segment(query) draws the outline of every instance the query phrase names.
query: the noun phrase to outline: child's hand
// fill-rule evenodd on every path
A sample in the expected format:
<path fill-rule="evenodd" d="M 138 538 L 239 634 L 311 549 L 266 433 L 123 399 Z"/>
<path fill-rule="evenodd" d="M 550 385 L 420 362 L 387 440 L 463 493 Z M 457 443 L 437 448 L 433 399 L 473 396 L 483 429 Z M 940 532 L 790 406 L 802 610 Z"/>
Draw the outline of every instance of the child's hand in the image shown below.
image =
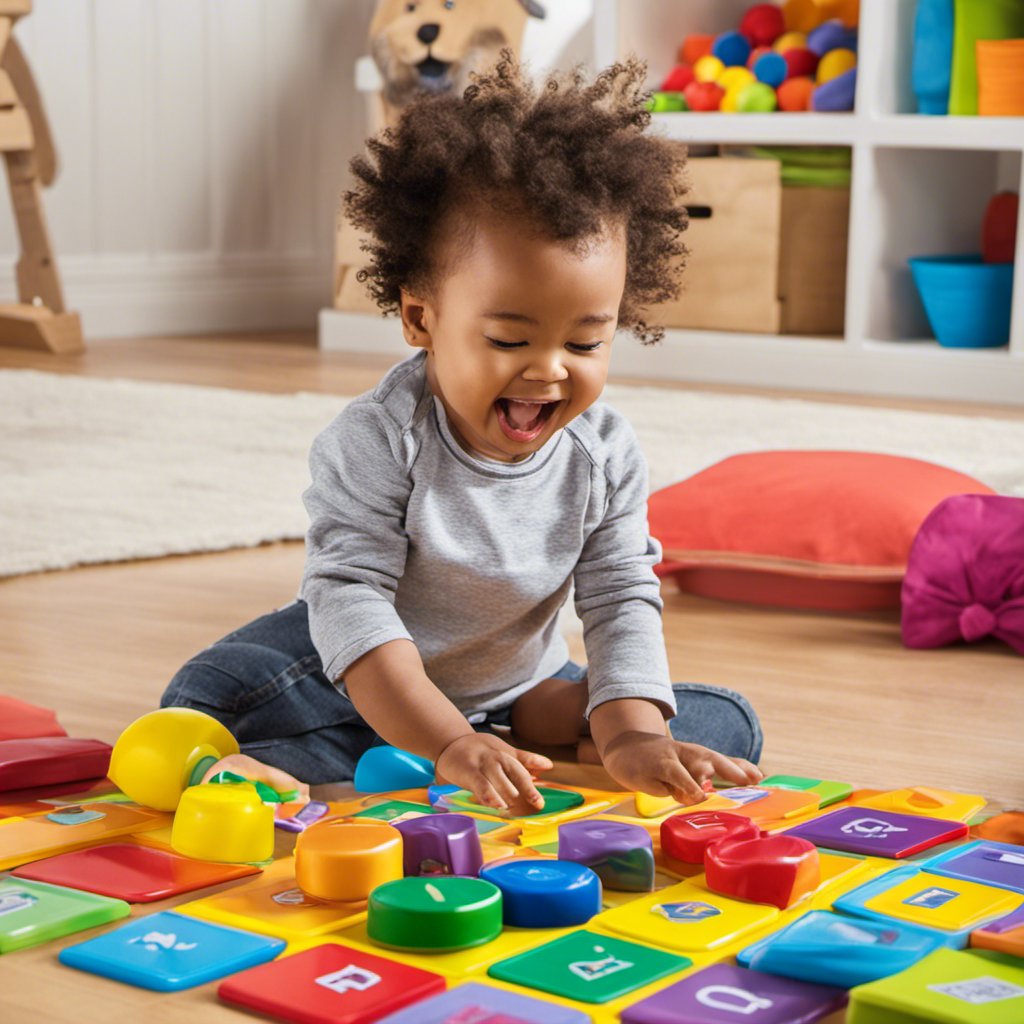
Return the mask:
<path fill-rule="evenodd" d="M 249 779 L 265 783 L 278 792 L 286 792 L 290 790 L 297 790 L 300 798 L 308 802 L 310 798 L 308 785 L 300 782 L 289 774 L 279 769 L 262 763 L 246 755 L 240 754 L 233 754 L 219 760 L 205 772 L 201 781 L 204 783 L 221 771 L 232 771 Z"/>
<path fill-rule="evenodd" d="M 656 796 L 671 796 L 681 804 L 690 805 L 706 800 L 707 795 L 700 786 L 717 773 L 721 778 L 739 785 L 754 785 L 764 777 L 761 771 L 746 759 L 728 757 L 700 745 L 680 742 L 661 734 L 631 731 L 617 736 L 604 750 L 603 765 L 616 781 L 631 791 L 640 791 Z"/>
<path fill-rule="evenodd" d="M 450 743 L 438 757 L 435 767 L 438 782 L 444 780 L 470 791 L 480 804 L 500 810 L 509 810 L 515 815 L 531 814 L 543 807 L 543 799 L 532 782 L 531 772 L 550 770 L 554 765 L 548 758 L 515 748 L 494 735 L 471 733 L 459 737 Z"/>

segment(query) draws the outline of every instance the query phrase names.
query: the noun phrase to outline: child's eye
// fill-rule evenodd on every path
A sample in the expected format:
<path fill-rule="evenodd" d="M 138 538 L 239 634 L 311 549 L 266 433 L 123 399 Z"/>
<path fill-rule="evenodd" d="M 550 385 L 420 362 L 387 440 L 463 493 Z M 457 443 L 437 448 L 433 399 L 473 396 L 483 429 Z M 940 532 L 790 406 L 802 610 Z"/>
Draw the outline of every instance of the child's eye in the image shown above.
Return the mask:
<path fill-rule="evenodd" d="M 485 336 L 486 340 L 499 349 L 512 349 L 521 347 L 527 344 L 525 341 L 515 342 L 507 342 Z"/>
<path fill-rule="evenodd" d="M 581 352 L 592 352 L 599 348 L 604 342 L 599 341 L 587 345 L 577 344 L 570 344 L 568 347 L 574 351 Z"/>

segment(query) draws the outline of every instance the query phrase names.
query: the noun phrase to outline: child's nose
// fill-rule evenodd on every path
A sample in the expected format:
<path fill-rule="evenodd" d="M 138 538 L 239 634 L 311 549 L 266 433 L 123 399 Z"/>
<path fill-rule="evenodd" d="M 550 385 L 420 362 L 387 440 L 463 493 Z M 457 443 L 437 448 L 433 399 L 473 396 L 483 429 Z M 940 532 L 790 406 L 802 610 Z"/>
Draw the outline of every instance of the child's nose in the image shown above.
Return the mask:
<path fill-rule="evenodd" d="M 526 380 L 549 381 L 559 381 L 567 378 L 568 373 L 562 362 L 560 352 L 547 353 L 533 352 L 528 365 L 522 375 Z"/>

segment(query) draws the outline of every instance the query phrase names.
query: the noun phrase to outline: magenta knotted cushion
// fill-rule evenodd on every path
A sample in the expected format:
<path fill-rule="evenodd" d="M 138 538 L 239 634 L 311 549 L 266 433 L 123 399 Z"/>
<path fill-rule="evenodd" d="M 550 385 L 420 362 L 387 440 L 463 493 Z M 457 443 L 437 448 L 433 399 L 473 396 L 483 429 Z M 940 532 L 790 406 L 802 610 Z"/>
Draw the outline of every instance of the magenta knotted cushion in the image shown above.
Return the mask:
<path fill-rule="evenodd" d="M 901 592 L 903 641 L 908 648 L 932 648 L 960 641 L 972 642 L 990 635 L 1002 639 L 1024 655 L 1024 499 L 997 495 L 965 494 L 945 498 L 924 520 L 912 544 Z"/>

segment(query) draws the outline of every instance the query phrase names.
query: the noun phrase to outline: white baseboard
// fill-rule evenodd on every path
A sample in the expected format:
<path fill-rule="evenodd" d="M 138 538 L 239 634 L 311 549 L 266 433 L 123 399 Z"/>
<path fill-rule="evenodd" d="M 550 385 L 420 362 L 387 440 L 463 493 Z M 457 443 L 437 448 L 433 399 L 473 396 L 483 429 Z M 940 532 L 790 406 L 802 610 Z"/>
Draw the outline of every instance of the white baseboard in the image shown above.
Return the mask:
<path fill-rule="evenodd" d="M 86 339 L 93 338 L 271 330 L 314 329 L 318 311 L 331 296 L 331 259 L 307 255 L 262 257 L 254 256 L 216 257 L 203 253 L 149 258 L 143 255 L 100 257 L 71 257 L 60 260 L 59 266 L 67 309 L 80 313 Z M 17 292 L 12 272 L 7 268 L 0 276 L 0 294 L 13 297 Z"/>
<path fill-rule="evenodd" d="M 669 330 L 662 345 L 644 347 L 630 335 L 619 335 L 612 350 L 611 371 L 616 377 L 655 379 L 683 383 L 690 382 L 875 395 L 1024 405 L 1024 354 L 1002 350 L 958 350 L 941 348 L 934 342 L 856 342 L 787 336 Z M 398 318 L 323 309 L 319 317 L 321 349 L 402 355 L 407 353 Z"/>

